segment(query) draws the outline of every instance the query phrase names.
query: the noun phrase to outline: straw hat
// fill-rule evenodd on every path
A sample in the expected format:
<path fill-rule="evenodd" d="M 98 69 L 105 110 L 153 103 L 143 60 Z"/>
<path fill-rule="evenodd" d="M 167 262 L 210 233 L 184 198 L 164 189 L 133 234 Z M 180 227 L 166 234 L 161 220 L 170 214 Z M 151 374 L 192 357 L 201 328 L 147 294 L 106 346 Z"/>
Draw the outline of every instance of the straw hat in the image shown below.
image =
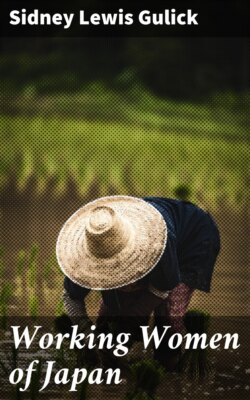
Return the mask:
<path fill-rule="evenodd" d="M 112 289 L 121 287 L 133 283 L 150 272 L 161 258 L 167 241 L 167 229 L 165 221 L 158 210 L 142 199 L 128 196 L 112 196 L 101 198 L 87 204 L 74 213 L 66 222 L 59 235 L 56 247 L 57 260 L 62 271 L 74 282 L 84 287 L 96 290 Z"/>

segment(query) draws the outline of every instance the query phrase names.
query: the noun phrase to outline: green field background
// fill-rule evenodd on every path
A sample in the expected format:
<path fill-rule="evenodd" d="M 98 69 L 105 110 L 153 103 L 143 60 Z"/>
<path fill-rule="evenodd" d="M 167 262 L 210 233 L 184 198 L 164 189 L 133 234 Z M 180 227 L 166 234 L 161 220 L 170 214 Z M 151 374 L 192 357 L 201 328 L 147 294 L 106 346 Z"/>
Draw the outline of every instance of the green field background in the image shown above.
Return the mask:
<path fill-rule="evenodd" d="M 109 59 L 88 49 L 80 55 L 76 47 L 71 50 L 69 42 L 56 44 L 53 51 L 45 40 L 38 47 L 9 41 L 2 44 L 4 50 L 0 59 L 0 70 L 3 77 L 0 98 L 0 178 L 1 258 L 0 271 L 2 283 L 0 297 L 1 315 L 6 316 L 16 314 L 36 316 L 63 312 L 61 301 L 62 277 L 54 256 L 55 240 L 64 221 L 79 207 L 94 198 L 112 194 L 142 196 L 152 195 L 178 198 L 192 201 L 211 212 L 217 221 L 221 230 L 223 247 L 214 279 L 214 289 L 209 298 L 197 292 L 192 303 L 218 315 L 240 315 L 249 313 L 249 220 L 249 185 L 250 181 L 249 160 L 249 90 L 245 76 L 247 58 L 243 55 L 235 61 L 233 53 L 239 47 L 237 43 L 230 49 L 229 42 L 217 44 L 227 56 L 224 62 L 216 63 L 216 51 L 214 39 L 207 47 L 207 58 L 192 64 L 188 57 L 190 43 L 175 40 L 159 41 L 153 48 L 152 41 L 146 47 L 144 39 L 130 39 L 129 43 L 122 47 L 117 62 L 111 46 Z M 88 305 L 90 313 L 96 313 L 100 295 L 92 292 Z M 205 65 L 210 72 L 215 64 L 216 80 L 207 74 L 203 85 L 198 78 Z M 229 76 L 220 87 L 220 78 L 229 71 L 234 71 L 236 78 Z M 188 60 L 189 64 L 183 73 L 178 67 Z M 100 50 L 100 43 L 93 42 L 93 46 Z M 203 47 L 201 42 L 198 47 L 201 55 Z M 200 95 L 199 84 L 205 89 Z M 228 62 L 231 58 L 234 62 L 228 68 Z M 186 80 L 180 84 L 184 72 Z"/>

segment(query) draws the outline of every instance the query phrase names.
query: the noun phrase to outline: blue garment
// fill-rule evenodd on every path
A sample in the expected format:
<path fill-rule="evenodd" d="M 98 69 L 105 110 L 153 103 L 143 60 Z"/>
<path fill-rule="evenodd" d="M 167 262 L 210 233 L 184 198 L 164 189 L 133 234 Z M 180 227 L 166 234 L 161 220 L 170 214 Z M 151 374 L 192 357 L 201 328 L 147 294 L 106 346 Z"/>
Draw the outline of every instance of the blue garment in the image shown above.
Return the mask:
<path fill-rule="evenodd" d="M 148 202 L 156 208 L 162 215 L 167 225 L 168 231 L 167 245 L 161 259 L 158 264 L 147 277 L 154 286 L 162 290 L 172 290 L 178 283 L 182 282 L 193 288 L 208 292 L 210 291 L 212 276 L 216 259 L 220 249 L 220 238 L 218 229 L 211 215 L 190 202 L 165 198 L 153 197 L 147 197 L 143 199 Z"/>
<path fill-rule="evenodd" d="M 159 262 L 156 266 L 150 273 L 140 280 L 141 283 L 150 284 L 160 290 L 171 290 L 182 282 L 193 288 L 208 292 L 210 291 L 211 281 L 215 262 L 220 249 L 220 239 L 218 229 L 211 215 L 190 202 L 165 198 L 155 197 L 145 197 L 144 199 L 158 210 L 162 215 L 167 225 L 168 233 L 166 248 Z M 89 290 L 74 283 L 67 277 L 65 277 L 64 286 L 72 298 L 79 299 L 83 299 L 88 294 Z M 117 290 L 106 290 L 101 292 L 105 303 L 113 302 L 117 297 Z"/>

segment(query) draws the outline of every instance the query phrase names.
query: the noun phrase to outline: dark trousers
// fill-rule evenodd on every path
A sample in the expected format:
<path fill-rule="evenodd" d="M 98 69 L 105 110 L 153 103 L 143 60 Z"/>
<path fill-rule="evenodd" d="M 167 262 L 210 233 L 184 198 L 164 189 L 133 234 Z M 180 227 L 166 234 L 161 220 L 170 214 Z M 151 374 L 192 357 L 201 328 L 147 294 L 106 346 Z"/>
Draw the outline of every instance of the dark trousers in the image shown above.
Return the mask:
<path fill-rule="evenodd" d="M 151 313 L 154 312 L 154 322 L 158 329 L 159 333 L 163 332 L 163 325 L 172 326 L 165 336 L 158 349 L 154 349 L 154 357 L 159 361 L 169 370 L 173 369 L 177 361 L 180 349 L 173 350 L 168 347 L 168 340 L 170 336 L 177 332 L 182 333 L 184 329 L 183 318 L 186 312 L 194 291 L 195 290 L 183 283 L 181 283 L 172 290 L 167 298 L 163 300 L 153 295 L 147 290 L 143 289 L 130 292 L 125 292 L 119 291 L 118 299 L 120 310 L 117 310 L 117 307 L 112 307 L 112 304 L 106 304 L 102 302 L 99 312 L 99 321 L 105 321 L 106 318 L 121 317 L 120 321 L 125 324 L 123 328 L 126 331 L 128 321 L 142 325 L 148 323 Z"/>

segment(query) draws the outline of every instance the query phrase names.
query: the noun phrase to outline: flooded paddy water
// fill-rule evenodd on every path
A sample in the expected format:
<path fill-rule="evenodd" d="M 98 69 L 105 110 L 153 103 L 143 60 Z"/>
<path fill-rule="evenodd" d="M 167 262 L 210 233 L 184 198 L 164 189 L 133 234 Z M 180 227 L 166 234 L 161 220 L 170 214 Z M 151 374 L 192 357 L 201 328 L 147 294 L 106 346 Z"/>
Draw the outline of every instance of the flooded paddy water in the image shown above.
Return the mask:
<path fill-rule="evenodd" d="M 15 289 L 9 311 L 12 314 L 27 315 L 27 293 L 30 289 L 27 280 L 27 271 L 25 267 L 20 277 L 17 273 L 17 259 L 18 253 L 22 248 L 29 253 L 33 244 L 37 245 L 39 250 L 37 255 L 34 288 L 35 293 L 39 299 L 39 315 L 53 315 L 55 305 L 59 300 L 62 287 L 63 277 L 57 267 L 56 262 L 52 262 L 51 271 L 47 271 L 47 280 L 44 271 L 54 253 L 57 236 L 65 220 L 78 208 L 88 201 L 95 197 L 95 188 L 93 188 L 93 195 L 89 194 L 87 199 L 80 198 L 76 195 L 73 185 L 64 197 L 56 199 L 51 196 L 49 190 L 37 199 L 28 188 L 26 192 L 19 196 L 10 189 L 0 195 L 0 242 L 4 252 L 3 261 L 5 265 L 2 279 L 13 284 Z M 224 205 L 211 213 L 217 222 L 220 230 L 222 247 L 214 272 L 211 294 L 196 291 L 190 307 L 198 307 L 216 316 L 237 316 L 250 314 L 250 262 L 249 243 L 250 233 L 249 210 L 247 206 L 235 211 Z M 89 306 L 94 316 L 95 313 L 96 293 L 92 293 L 89 299 Z"/>
<path fill-rule="evenodd" d="M 210 352 L 209 357 L 213 367 L 213 371 L 208 378 L 202 381 L 194 380 L 189 379 L 185 374 L 173 373 L 165 372 L 158 387 L 156 395 L 158 399 L 192 399 L 200 400 L 205 398 L 216 399 L 248 399 L 250 390 L 250 370 L 248 340 L 248 336 L 245 331 L 250 328 L 249 319 L 248 326 L 240 327 L 238 331 L 242 337 L 240 350 L 224 350 L 218 349 Z M 69 392 L 70 384 L 57 386 L 53 382 L 48 386 L 33 399 L 45 398 L 45 395 L 49 399 L 97 399 L 125 399 L 128 392 L 131 391 L 132 384 L 130 375 L 124 374 L 122 382 L 118 385 L 97 385 L 95 384 L 86 386 L 86 397 L 79 397 L 80 385 L 77 388 L 78 392 Z M 17 365 L 24 370 L 28 368 L 29 364 L 35 359 L 40 361 L 42 366 L 41 377 L 36 384 L 39 389 L 43 386 L 46 372 L 46 362 L 49 360 L 56 360 L 56 365 L 55 372 L 59 369 L 60 363 L 60 355 L 53 350 L 41 351 L 35 342 L 30 351 L 28 352 L 21 346 L 19 351 Z M 1 399 L 31 399 L 29 391 L 22 393 L 22 397 L 13 397 L 13 386 L 10 385 L 6 376 L 0 371 L 0 389 Z M 9 333 L 1 336 L 0 345 L 0 353 L 1 361 L 8 365 L 8 358 L 12 351 L 12 341 Z M 64 368 L 69 366 L 71 362 L 70 358 L 75 357 L 75 353 L 64 354 Z M 223 325 L 223 330 L 228 329 L 230 325 L 235 328 L 236 321 L 231 321 L 220 321 Z M 216 323 L 216 328 L 218 331 L 218 323 Z M 25 386 L 23 381 L 21 387 Z M 137 397 L 142 399 L 145 397 Z"/>
<path fill-rule="evenodd" d="M 250 307 L 250 285 L 249 280 L 250 270 L 249 247 L 250 227 L 247 209 L 233 210 L 226 206 L 222 206 L 212 213 L 220 228 L 222 248 L 215 270 L 211 293 L 207 294 L 196 291 L 189 308 L 196 308 L 209 313 L 213 316 L 214 329 L 231 332 L 238 331 L 241 339 L 241 347 L 237 350 L 214 350 L 210 355 L 214 368 L 214 374 L 205 382 L 193 382 L 186 378 L 177 374 L 166 373 L 158 389 L 158 398 L 163 399 L 189 398 L 200 399 L 206 398 L 217 399 L 226 399 L 249 398 L 250 388 L 250 353 L 248 348 Z M 1 277 L 2 285 L 8 283 L 12 284 L 12 291 L 8 303 L 6 312 L 7 316 L 29 316 L 33 305 L 33 313 L 44 316 L 54 316 L 61 299 L 63 278 L 53 259 L 48 269 L 48 264 L 53 256 L 57 235 L 63 223 L 81 205 L 92 198 L 96 197 L 94 193 L 86 199 L 77 198 L 73 186 L 67 194 L 59 199 L 52 198 L 49 191 L 37 199 L 30 190 L 20 196 L 10 190 L 1 195 L 0 201 L 1 219 L 0 242 L 3 249 L 3 258 L 4 266 Z M 88 398 L 92 399 L 111 398 L 116 399 L 125 398 L 127 387 L 126 383 L 116 387 L 88 386 Z M 28 270 L 24 267 L 21 274 L 17 272 L 17 257 L 22 248 L 28 255 L 34 242 L 39 250 L 36 256 L 33 279 Z M 39 393 L 39 396 L 54 399 L 74 399 L 79 398 L 78 394 L 52 388 L 48 393 Z M 89 295 L 87 306 L 90 315 L 96 315 L 99 306 L 100 296 L 95 292 Z M 10 345 L 11 339 L 1 330 L 0 359 L 4 360 L 6 352 Z M 10 399 L 8 389 L 2 390 L 8 382 L 1 372 L 2 399 Z M 27 360 L 21 353 L 20 358 L 22 365 L 27 367 Z M 31 299 L 35 299 L 32 304 Z M 50 356 L 45 354 L 45 358 Z"/>

